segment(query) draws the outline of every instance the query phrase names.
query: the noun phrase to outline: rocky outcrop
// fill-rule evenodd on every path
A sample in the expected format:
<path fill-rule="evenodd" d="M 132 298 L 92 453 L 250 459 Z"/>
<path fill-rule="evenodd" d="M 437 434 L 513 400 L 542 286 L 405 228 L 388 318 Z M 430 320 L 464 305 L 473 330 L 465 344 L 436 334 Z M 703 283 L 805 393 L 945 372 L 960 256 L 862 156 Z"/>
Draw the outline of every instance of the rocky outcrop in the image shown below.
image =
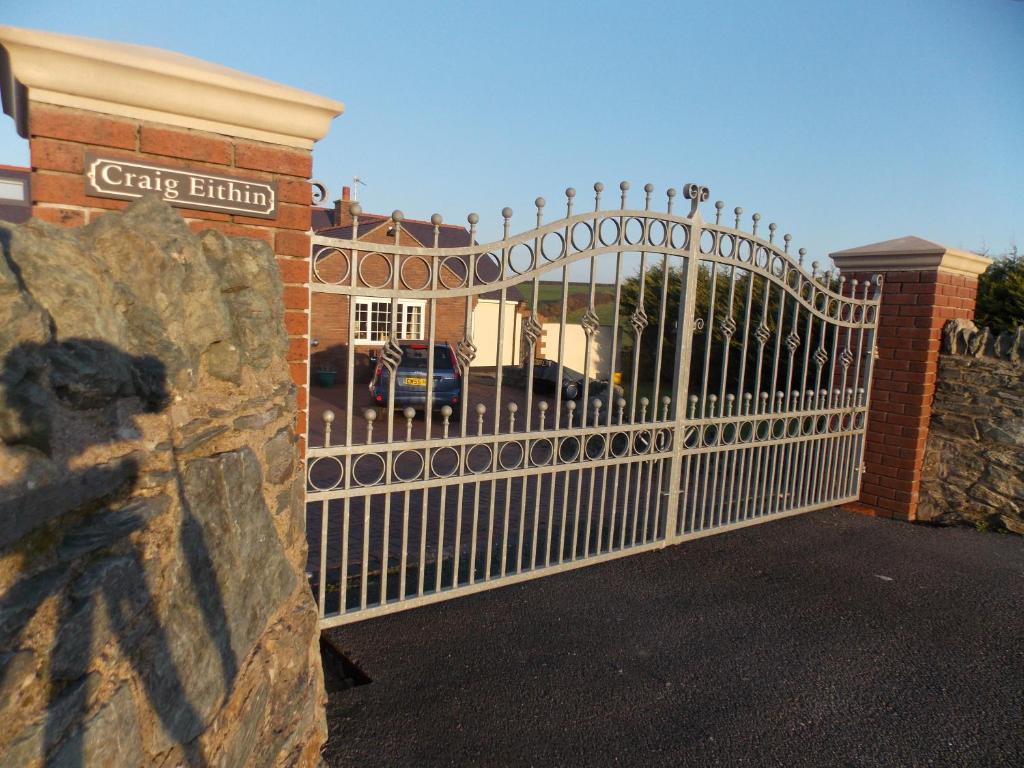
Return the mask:
<path fill-rule="evenodd" d="M 1024 327 L 995 336 L 969 322 L 958 320 L 948 322 L 943 331 L 943 346 L 923 468 L 918 515 L 919 520 L 948 524 L 969 524 L 1024 534 Z"/>
<path fill-rule="evenodd" d="M 287 369 L 281 286 L 273 254 L 263 242 L 191 231 L 177 213 L 156 199 L 147 199 L 77 230 L 59 229 L 36 221 L 0 229 L 0 628 L 0 766 L 269 766 L 316 765 L 326 734 L 316 612 L 306 583 L 303 490 L 293 425 L 295 392 Z"/>

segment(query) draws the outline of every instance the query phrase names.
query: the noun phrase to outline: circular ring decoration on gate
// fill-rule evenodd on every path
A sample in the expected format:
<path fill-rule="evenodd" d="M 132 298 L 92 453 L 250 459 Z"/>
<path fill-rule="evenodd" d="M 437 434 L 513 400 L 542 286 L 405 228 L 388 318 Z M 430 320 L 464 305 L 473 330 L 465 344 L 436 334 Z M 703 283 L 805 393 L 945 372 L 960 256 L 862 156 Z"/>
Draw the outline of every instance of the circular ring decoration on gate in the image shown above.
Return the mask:
<path fill-rule="evenodd" d="M 351 259 L 349 254 L 339 248 L 333 247 L 326 247 L 318 251 L 313 258 L 312 270 L 313 274 L 321 284 L 330 285 L 340 285 L 349 278 L 351 270 Z M 321 268 L 329 265 L 320 263 L 329 259 L 336 254 L 343 261 L 344 270 L 338 278 L 333 280 L 326 277 L 320 272 Z"/>
<path fill-rule="evenodd" d="M 498 464 L 502 470 L 511 471 L 517 469 L 522 465 L 525 453 L 523 445 L 517 441 L 511 441 L 502 445 L 498 452 Z M 506 453 L 508 451 L 514 454 L 511 460 L 507 460 Z"/>
<path fill-rule="evenodd" d="M 410 482 L 421 478 L 423 473 L 424 465 L 424 457 L 418 450 L 408 449 L 401 452 L 393 458 L 392 472 L 395 479 L 401 482 Z M 400 469 L 403 458 L 407 458 L 409 456 L 415 457 L 416 461 L 416 469 L 414 473 L 404 474 Z"/>
<path fill-rule="evenodd" d="M 352 477 L 353 483 L 361 487 L 369 486 L 378 484 L 384 479 L 386 471 L 386 466 L 383 457 L 379 454 L 373 453 L 359 456 L 353 461 L 352 470 Z M 364 461 L 368 461 L 369 465 L 360 470 L 360 466 Z M 380 467 L 373 467 L 374 462 L 378 463 Z"/>
<path fill-rule="evenodd" d="M 432 475 L 436 478 L 446 478 L 455 475 L 459 467 L 459 454 L 457 450 L 450 446 L 445 446 L 434 450 L 432 457 L 431 455 L 430 466 Z M 438 468 L 437 460 L 439 456 L 448 457 L 450 451 L 451 460 L 446 458 L 441 464 L 442 468 L 448 467 L 448 472 Z"/>
<path fill-rule="evenodd" d="M 472 474 L 480 474 L 487 471 L 491 468 L 493 458 L 491 446 L 483 444 L 477 444 L 468 450 L 465 458 L 466 470 Z"/>
<path fill-rule="evenodd" d="M 365 253 L 359 260 L 357 270 L 358 277 L 364 286 L 371 288 L 383 288 L 388 286 L 392 281 L 394 274 L 394 267 L 392 261 L 382 254 L 378 252 Z M 374 261 L 382 263 L 386 269 L 386 277 L 379 283 L 371 283 L 367 278 L 364 272 L 368 264 L 373 265 Z"/>
<path fill-rule="evenodd" d="M 338 457 L 334 456 L 318 457 L 311 462 L 307 471 L 307 478 L 310 485 L 317 491 L 328 491 L 338 487 L 344 478 L 344 465 Z M 314 479 L 314 472 L 319 462 L 328 460 L 333 461 L 336 466 L 336 479 L 325 484 L 318 484 Z M 332 470 L 332 475 L 334 474 L 334 470 Z"/>

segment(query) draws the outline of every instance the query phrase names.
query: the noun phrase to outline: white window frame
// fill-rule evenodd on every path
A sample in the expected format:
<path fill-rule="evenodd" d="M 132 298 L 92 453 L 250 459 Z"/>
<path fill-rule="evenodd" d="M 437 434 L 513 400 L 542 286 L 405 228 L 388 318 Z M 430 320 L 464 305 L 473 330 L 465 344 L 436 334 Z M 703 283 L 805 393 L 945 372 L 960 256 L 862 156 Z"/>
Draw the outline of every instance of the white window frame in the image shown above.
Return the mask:
<path fill-rule="evenodd" d="M 355 297 L 355 306 L 356 326 L 351 329 L 352 343 L 357 346 L 382 345 L 391 333 L 391 320 L 390 315 L 392 300 L 373 297 Z M 399 321 L 396 328 L 398 341 L 407 340 L 421 340 L 425 338 L 425 325 L 426 301 L 414 299 L 394 299 L 394 305 L 399 313 Z M 388 307 L 387 329 L 373 334 L 373 304 L 384 304 Z M 418 325 L 410 331 L 408 313 L 410 309 L 419 311 Z M 367 316 L 366 328 L 360 333 L 358 316 L 363 309 Z"/>

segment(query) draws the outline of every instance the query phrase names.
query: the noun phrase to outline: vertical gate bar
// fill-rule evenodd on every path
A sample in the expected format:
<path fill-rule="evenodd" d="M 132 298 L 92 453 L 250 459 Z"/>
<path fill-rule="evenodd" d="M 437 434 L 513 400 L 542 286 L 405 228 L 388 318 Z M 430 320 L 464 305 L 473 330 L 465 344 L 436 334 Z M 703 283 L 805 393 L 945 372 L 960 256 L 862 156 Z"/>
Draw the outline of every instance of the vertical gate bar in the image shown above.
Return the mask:
<path fill-rule="evenodd" d="M 770 461 L 771 468 L 770 483 L 768 491 L 769 497 L 769 505 L 768 514 L 773 514 L 779 511 L 780 496 L 779 492 L 781 487 L 783 472 L 783 465 L 785 457 L 785 442 L 780 442 L 781 438 L 777 438 L 773 446 L 772 457 Z M 782 438 L 788 436 L 788 416 L 785 409 L 786 395 L 781 391 L 776 394 L 773 408 L 778 420 L 782 425 Z"/>
<path fill-rule="evenodd" d="M 570 226 L 567 224 L 564 231 L 565 248 L 563 256 L 561 294 L 561 303 L 559 321 L 558 361 L 555 388 L 554 430 L 558 431 L 560 427 L 562 402 L 562 378 L 564 374 L 564 363 L 565 331 L 567 314 L 568 276 L 568 266 L 567 262 L 572 244 L 572 234 Z M 576 191 L 570 188 L 566 190 L 567 200 L 567 221 L 572 214 L 573 200 Z M 557 453 L 559 440 L 557 438 L 555 448 Z"/>
<path fill-rule="evenodd" d="M 706 452 L 702 454 L 703 464 L 703 473 L 700 484 L 701 501 L 700 502 L 700 530 L 704 531 L 707 527 L 708 497 L 710 485 L 709 480 L 711 461 L 711 454 Z"/>
<path fill-rule="evenodd" d="M 590 553 L 590 539 L 592 527 L 592 514 L 594 506 L 594 487 L 596 470 L 591 466 L 587 471 L 589 484 L 588 488 L 587 511 L 587 517 L 584 546 L 584 557 L 589 557 Z M 595 429 L 599 427 L 599 409 L 595 409 L 593 416 L 593 422 Z M 587 442 L 590 442 L 588 437 Z"/>
<path fill-rule="evenodd" d="M 841 418 L 841 424 L 846 418 L 847 398 L 846 394 L 848 382 L 849 366 L 852 362 L 853 326 L 849 324 L 846 328 L 846 340 L 844 350 L 847 360 L 843 366 L 839 391 L 839 401 L 838 405 L 843 411 Z M 841 446 L 841 452 L 836 489 L 837 495 L 845 495 L 846 487 L 846 463 L 849 445 L 846 439 L 844 429 L 844 436 Z M 851 305 L 850 318 L 852 321 L 856 302 L 856 294 L 857 280 L 852 280 L 851 285 Z M 852 426 L 852 418 L 849 426 Z"/>
<path fill-rule="evenodd" d="M 559 537 L 559 552 L 558 563 L 562 563 L 565 558 L 565 544 L 567 520 L 569 474 L 569 469 L 562 472 L 563 477 L 561 510 L 562 508 L 561 523 Z"/>
<path fill-rule="evenodd" d="M 493 554 L 494 526 L 495 522 L 496 486 L 496 480 L 492 479 L 490 482 L 490 490 L 488 503 L 487 524 L 487 536 L 485 544 L 484 567 L 484 573 L 483 578 L 485 581 L 491 579 L 491 569 Z M 491 467 L 496 466 L 497 462 L 496 454 L 491 456 Z M 499 418 L 497 413 L 494 418 Z"/>
<path fill-rule="evenodd" d="M 476 566 L 479 530 L 479 500 L 482 482 L 474 482 L 474 495 L 472 511 L 471 547 L 469 583 L 474 584 L 476 580 Z"/>
<path fill-rule="evenodd" d="M 510 228 L 511 209 L 506 207 L 502 210 L 503 224 L 503 236 L 499 266 L 499 279 L 503 282 L 499 293 L 498 316 L 498 334 L 495 364 L 495 385 L 491 466 L 496 472 L 499 468 L 501 444 L 498 437 L 501 432 L 501 398 L 503 382 L 505 308 L 507 291 L 504 281 L 508 273 L 509 254 L 510 250 L 508 243 Z M 486 561 L 486 578 L 491 578 L 491 568 L 494 543 L 493 535 L 498 481 L 494 478 L 491 482 L 489 505 L 488 539 Z M 509 488 L 506 482 L 502 536 L 503 544 L 500 565 L 500 573 L 504 577 L 506 568 L 509 513 Z"/>
<path fill-rule="evenodd" d="M 843 496 L 847 495 L 850 491 L 853 481 L 852 475 L 854 471 L 854 467 L 858 460 L 857 453 L 857 437 L 854 427 L 856 420 L 856 415 L 854 407 L 853 393 L 853 389 L 848 389 L 845 395 L 845 399 L 847 407 L 850 412 L 850 423 L 851 427 L 847 442 L 847 448 L 846 455 L 844 459 Z"/>
<path fill-rule="evenodd" d="M 738 410 L 745 416 L 749 417 L 748 407 L 749 399 L 745 390 L 749 347 L 751 315 L 753 296 L 754 273 L 747 270 L 745 278 L 746 287 L 744 305 L 744 317 L 742 327 L 742 342 L 740 354 L 739 373 L 736 391 L 737 405 Z M 749 474 L 747 470 L 747 449 L 740 449 L 739 483 L 740 491 L 737 497 L 735 512 L 736 519 L 740 517 L 740 508 L 744 506 L 748 487 L 745 476 Z M 739 242 L 734 240 L 734 248 L 739 249 Z M 736 430 L 739 436 L 740 430 Z M 753 244 L 751 246 L 753 255 Z"/>
<path fill-rule="evenodd" d="M 574 561 L 577 557 L 578 539 L 581 512 L 583 459 L 585 452 L 586 437 L 580 432 L 577 437 L 579 449 L 576 459 L 577 467 L 575 474 L 576 483 L 572 541 L 571 557 Z M 569 408 L 568 424 L 571 429 L 575 409 Z M 587 427 L 585 423 L 581 422 L 579 430 Z M 566 406 L 575 404 L 571 402 Z"/>
<path fill-rule="evenodd" d="M 634 312 L 634 344 L 631 377 L 630 404 L 630 422 L 635 424 L 639 376 L 640 354 L 644 331 L 648 323 L 645 305 L 647 251 L 641 251 L 640 256 L 639 274 L 638 305 Z M 623 508 L 622 529 L 620 543 L 620 547 L 625 547 L 626 523 L 629 512 L 628 502 L 630 489 L 633 488 L 633 469 L 636 464 L 637 484 L 642 471 L 640 462 L 629 462 L 626 467 L 625 486 L 625 500 Z M 634 454 L 636 432 L 630 436 L 630 455 Z M 635 522 L 637 511 L 634 504 L 634 523 L 633 528 L 635 541 Z"/>
<path fill-rule="evenodd" d="M 392 499 L 391 498 L 392 494 L 388 492 L 384 494 L 384 513 L 382 537 L 381 550 L 381 589 L 380 602 L 382 606 L 387 603 L 387 591 L 390 556 L 390 530 Z"/>
<path fill-rule="evenodd" d="M 437 541 L 437 548 L 435 558 L 435 577 L 434 592 L 441 592 L 441 586 L 444 555 L 444 546 L 445 528 L 447 504 L 447 483 L 441 482 L 440 487 L 439 512 L 439 523 Z M 445 431 L 447 434 L 447 425 Z"/>
<path fill-rule="evenodd" d="M 406 596 L 409 538 L 409 533 L 410 493 L 407 489 L 403 494 L 402 529 L 401 550 L 399 584 L 399 600 L 404 600 Z"/>
<path fill-rule="evenodd" d="M 751 487 L 749 503 L 744 511 L 745 520 L 758 515 L 764 502 L 763 490 L 764 484 L 762 470 L 762 463 L 766 450 L 766 445 L 755 440 L 756 447 L 751 462 L 751 477 L 749 481 Z M 758 397 L 755 412 L 759 415 L 763 414 L 767 398 Z M 770 421 L 768 421 L 769 429 L 765 439 L 769 440 L 771 436 Z M 755 438 L 758 421 L 754 421 Z"/>
<path fill-rule="evenodd" d="M 668 300 L 669 270 L 669 254 L 663 254 L 662 267 L 662 276 L 661 281 L 662 285 L 660 301 L 659 316 L 655 363 L 652 401 L 656 408 L 659 401 L 663 355 L 664 338 L 667 331 L 666 324 L 666 315 Z"/>
<path fill-rule="evenodd" d="M 618 409 L 620 426 L 622 415 L 622 407 L 618 405 L 619 398 L 615 397 L 616 390 L 615 375 L 621 368 L 619 357 L 620 351 L 618 347 L 621 330 L 620 304 L 621 300 L 621 276 L 623 251 L 616 251 L 615 282 L 611 349 L 610 353 L 611 371 L 605 417 L 606 435 L 604 456 L 606 460 L 611 454 L 612 438 L 611 427 L 614 410 Z M 611 551 L 614 532 L 614 519 L 617 502 L 616 498 L 618 465 L 616 465 L 616 480 L 613 489 L 611 515 L 609 519 L 610 530 L 608 539 L 607 550 Z M 610 467 L 605 466 L 603 476 L 600 505 L 599 534 L 603 529 L 603 521 L 606 498 L 606 492 Z M 620 229 L 620 245 L 623 234 Z M 669 231 L 666 225 L 666 238 Z"/>
<path fill-rule="evenodd" d="M 524 474 L 520 479 L 520 507 L 518 537 L 516 560 L 516 573 L 521 573 L 524 567 L 523 558 L 523 550 L 526 521 L 526 501 L 529 494 L 529 476 Z M 525 469 L 527 459 L 527 455 L 524 449 L 524 454 L 523 464 Z M 536 539 L 536 534 L 534 534 L 534 543 Z"/>
<path fill-rule="evenodd" d="M 531 442 L 529 435 L 532 429 L 533 403 L 533 381 L 536 353 L 536 342 L 539 337 L 534 333 L 537 322 L 536 317 L 539 289 L 539 275 L 535 274 L 532 281 L 530 317 L 531 321 L 529 334 L 524 331 L 523 335 L 527 337 L 529 353 L 526 363 L 527 373 L 525 381 L 526 397 L 526 410 L 524 428 L 527 434 L 524 449 L 523 467 L 528 467 L 531 462 Z M 541 474 L 536 479 L 534 498 L 533 528 L 531 544 L 530 569 L 535 568 L 539 531 L 539 505 L 541 489 Z M 534 270 L 541 261 L 543 241 L 539 236 L 534 238 L 533 250 L 530 267 Z M 543 209 L 546 203 L 543 198 L 539 197 L 535 200 L 536 214 L 536 230 L 541 228 L 543 221 Z M 527 484 L 524 477 L 523 484 L 523 497 L 521 507 L 521 520 L 525 518 Z M 517 571 L 522 569 L 521 553 Z"/>
<path fill-rule="evenodd" d="M 347 594 L 349 561 L 350 531 L 350 497 L 346 496 L 343 501 L 342 538 L 341 566 L 340 579 L 340 594 L 339 613 L 345 613 L 347 604 Z"/>
<path fill-rule="evenodd" d="M 804 358 L 800 383 L 802 410 L 806 412 L 813 407 L 815 391 L 808 390 L 809 367 L 811 360 L 810 352 L 813 339 L 814 315 L 810 308 L 806 308 Z M 797 446 L 798 456 L 796 462 L 796 474 L 792 498 L 794 509 L 803 504 L 808 476 L 808 454 L 813 441 L 804 440 Z M 816 281 L 812 279 L 811 284 L 810 305 L 813 306 Z M 801 418 L 799 434 L 803 435 L 805 418 Z M 813 272 L 817 275 L 817 266 Z M 814 425 L 812 420 L 812 431 Z"/>
<path fill-rule="evenodd" d="M 318 580 L 318 604 L 319 616 L 322 620 L 325 615 L 325 602 L 327 571 L 327 543 L 328 521 L 328 500 L 324 499 L 321 503 L 321 538 L 320 542 Z"/>
<path fill-rule="evenodd" d="M 460 462 L 458 487 L 456 495 L 455 518 L 455 533 L 453 547 L 453 566 L 451 584 L 452 589 L 458 588 L 459 583 L 459 577 L 461 561 L 463 509 L 464 503 L 464 489 L 465 483 L 461 476 L 462 470 L 462 466 Z"/>
<path fill-rule="evenodd" d="M 426 547 L 427 533 L 427 504 L 429 500 L 430 487 L 421 488 L 421 513 L 419 537 L 419 563 L 417 579 L 417 596 L 423 596 L 425 585 Z"/>
<path fill-rule="evenodd" d="M 826 476 L 823 480 L 817 501 L 831 500 L 835 498 L 833 482 L 834 476 L 836 442 L 832 428 L 834 416 L 830 414 L 826 421 L 826 431 L 829 435 L 825 457 Z M 826 385 L 828 389 L 827 407 L 830 411 L 836 407 L 835 399 L 836 391 L 836 364 L 840 354 L 839 349 L 839 323 L 835 321 L 832 325 L 832 342 L 831 346 L 829 372 Z M 844 291 L 845 277 L 839 276 L 838 292 L 841 297 Z M 835 320 L 839 320 L 842 315 L 842 302 L 837 303 Z"/>
<path fill-rule="evenodd" d="M 511 477 L 507 477 L 505 481 L 503 526 L 502 537 L 502 551 L 500 569 L 500 574 L 503 578 L 506 574 L 508 548 L 510 513 L 511 491 Z"/>
<path fill-rule="evenodd" d="M 471 385 L 471 366 L 476 347 L 473 342 L 473 320 L 472 313 L 474 297 L 473 293 L 467 293 L 465 302 L 463 339 L 459 343 L 457 353 L 458 364 L 461 370 L 461 379 L 459 431 L 461 438 L 467 438 L 469 424 L 469 405 Z M 456 475 L 459 479 L 456 504 L 456 537 L 454 547 L 452 579 L 452 589 L 458 588 L 461 562 L 462 538 L 462 526 L 466 496 L 465 480 L 468 470 L 468 452 L 467 443 L 463 442 L 458 447 L 458 469 Z M 470 252 L 465 258 L 465 275 L 467 288 L 472 290 L 474 284 L 476 255 Z M 476 529 L 474 517 L 471 543 L 471 559 L 468 580 L 472 585 L 475 563 Z M 474 212 L 467 217 L 470 228 L 470 243 L 475 244 L 476 225 L 478 218 Z M 479 483 L 474 483 L 475 496 L 478 495 Z M 474 516 L 476 515 L 476 507 L 474 503 Z"/>
<path fill-rule="evenodd" d="M 372 495 L 368 494 L 364 499 L 363 541 L 362 552 L 361 574 L 360 597 L 360 609 L 365 610 L 367 606 L 368 575 L 370 537 L 371 507 Z"/>
<path fill-rule="evenodd" d="M 733 335 L 735 331 L 734 308 L 737 268 L 734 264 L 729 266 L 728 295 L 726 310 L 723 317 L 720 321 L 720 332 L 722 336 L 722 357 L 720 370 L 719 393 L 719 402 L 725 403 Z"/>
<path fill-rule="evenodd" d="M 750 452 L 749 447 L 745 446 L 740 441 L 738 476 L 738 490 L 733 508 L 735 521 L 742 519 L 742 511 L 745 507 L 747 496 L 749 490 L 747 480 L 749 476 L 748 459 Z M 743 418 L 739 423 L 737 434 L 738 439 L 742 436 L 742 431 L 745 426 L 753 430 L 753 422 L 749 421 L 750 413 L 749 414 L 750 399 L 749 394 L 745 393 L 743 399 L 743 403 L 741 407 L 741 414 Z M 750 436 L 751 444 L 756 437 L 752 431 Z"/>
<path fill-rule="evenodd" d="M 570 249 L 574 247 L 572 243 L 572 229 L 567 222 L 564 232 L 564 242 L 563 265 L 561 269 L 561 284 L 559 322 L 558 357 L 555 387 L 554 430 L 559 431 L 561 424 L 562 398 L 565 345 L 565 331 L 567 319 L 568 275 L 568 260 Z M 558 563 L 564 561 L 564 548 L 566 529 L 567 511 L 568 471 L 563 473 L 563 481 Z M 573 200 L 576 193 L 573 188 L 566 188 L 566 222 L 572 217 Z M 555 437 L 553 443 L 553 467 L 561 458 L 562 438 Z M 553 508 L 556 473 L 552 477 L 550 502 Z M 592 232 L 591 243 L 597 237 L 596 232 Z M 549 525 L 552 516 L 549 511 Z"/>
<path fill-rule="evenodd" d="M 353 430 L 355 418 L 354 406 L 355 318 L 355 291 L 358 286 L 359 249 L 354 246 L 350 249 L 349 272 L 349 285 L 352 292 L 347 298 L 348 312 L 346 364 L 345 448 L 350 448 L 353 444 Z M 340 595 L 340 613 L 345 613 L 347 602 L 350 508 L 350 497 L 346 495 L 343 505 L 342 565 Z M 346 458 L 346 469 L 343 486 L 347 491 L 351 486 L 354 460 L 351 456 Z M 357 205 L 352 211 L 352 239 L 357 242 L 359 227 L 359 209 Z M 365 562 L 368 558 L 368 523 L 364 518 L 364 546 L 362 554 Z M 360 599 L 361 607 L 365 607 L 365 594 L 366 574 L 364 570 Z M 369 496 L 364 503 L 369 504 Z"/>
<path fill-rule="evenodd" d="M 733 507 L 735 492 L 735 483 L 737 463 L 742 453 L 741 444 L 739 438 L 742 421 L 737 420 L 734 424 L 735 428 L 733 447 L 727 449 L 727 459 L 726 463 L 729 475 L 728 484 L 725 480 L 725 470 L 723 470 L 723 501 L 726 495 L 726 487 L 728 487 L 728 500 L 725 504 L 724 509 L 727 524 L 733 522 Z M 733 393 L 728 393 L 727 398 L 727 412 L 729 416 L 734 416 L 737 405 Z"/>
<path fill-rule="evenodd" d="M 663 519 L 664 505 L 667 499 L 667 494 L 663 492 L 665 477 L 665 459 L 658 460 L 658 475 L 657 480 L 654 485 L 656 490 L 654 495 L 655 500 L 653 526 L 652 527 L 652 538 L 655 539 L 662 537 L 661 531 L 663 522 L 667 524 L 667 519 Z M 667 536 L 668 529 L 666 526 L 665 535 Z M 646 523 L 645 525 L 645 533 L 646 535 Z M 648 539 L 645 535 L 645 541 Z"/>
<path fill-rule="evenodd" d="M 858 457 L 858 468 L 856 476 L 856 483 L 852 491 L 859 496 L 863 474 L 864 461 L 863 454 L 867 425 L 870 414 L 870 406 L 872 394 L 872 380 L 874 367 L 877 356 L 877 326 L 881 308 L 883 284 L 881 275 L 876 275 L 871 282 L 874 287 L 873 294 L 870 301 L 875 302 L 875 308 L 873 318 L 869 323 L 868 311 L 869 313 L 867 290 L 867 285 L 864 291 L 865 305 L 863 317 L 863 321 L 868 327 L 868 352 L 869 357 L 862 386 L 864 391 L 862 429 L 859 440 L 861 448 Z"/>
<path fill-rule="evenodd" d="M 647 253 L 643 250 L 640 256 L 638 302 L 638 307 L 633 314 L 642 317 L 642 323 L 634 325 L 634 345 L 631 378 L 631 387 L 629 411 L 631 424 L 636 422 L 636 412 L 639 368 L 639 359 L 643 332 L 647 325 L 647 319 L 645 305 L 646 261 Z"/>
<path fill-rule="evenodd" d="M 685 457 L 685 462 L 684 479 L 682 484 L 679 517 L 674 535 L 677 536 L 693 530 L 692 511 L 691 498 L 689 494 L 691 463 L 692 455 L 688 452 Z M 686 528 L 686 520 L 690 519 L 689 531 Z M 671 516 L 673 506 L 669 505 L 669 515 Z M 685 439 L 681 435 L 680 440 Z"/>
<path fill-rule="evenodd" d="M 588 309 L 584 317 L 585 343 L 583 372 L 584 376 L 580 427 L 585 428 L 588 422 L 589 392 L 594 336 L 600 328 L 594 304 L 595 297 L 596 257 L 592 255 L 589 259 Z M 592 470 L 588 472 L 589 480 L 589 494 L 587 499 L 586 518 L 584 537 L 584 557 L 589 557 L 591 527 L 594 504 L 593 495 L 594 474 Z M 583 464 L 586 458 L 588 438 L 581 436 L 580 468 L 578 478 L 578 489 L 582 484 Z M 595 233 L 599 231 L 600 219 L 595 216 Z M 579 513 L 581 493 L 577 495 L 577 516 Z M 595 428 L 599 426 L 598 419 L 593 418 Z M 625 204 L 625 188 L 623 194 L 623 208 Z M 595 202 L 595 213 L 598 209 Z M 598 408 L 595 417 L 600 413 Z"/>
<path fill-rule="evenodd" d="M 823 391 L 821 387 L 822 370 L 829 357 L 825 344 L 827 329 L 826 319 L 823 315 L 820 319 L 819 342 L 816 363 L 815 386 L 815 410 L 818 414 L 827 407 L 827 390 Z M 812 463 L 813 471 L 810 480 L 805 503 L 815 504 L 818 496 L 821 474 L 821 463 L 824 444 L 823 440 L 820 436 L 815 438 L 812 453 Z M 818 428 L 819 415 L 815 415 L 813 422 L 814 435 L 819 435 Z M 826 273 L 825 285 L 831 287 L 831 273 Z M 828 305 L 828 297 L 826 296 L 825 307 L 824 311 L 827 315 Z M 823 361 L 818 352 L 823 352 L 827 356 Z M 827 418 L 825 433 L 827 435 Z"/>
<path fill-rule="evenodd" d="M 617 462 L 614 467 L 611 509 L 607 547 L 608 552 L 613 551 L 617 512 L 620 508 L 619 499 L 620 462 Z M 617 424 L 621 427 L 623 423 L 624 407 L 624 397 L 620 399 L 616 405 L 618 413 L 617 418 Z M 632 437 L 630 433 L 619 433 L 625 435 L 627 446 L 623 456 L 629 456 L 632 448 Z M 623 520 L 625 516 L 625 508 L 623 507 Z"/>
<path fill-rule="evenodd" d="M 666 531 L 666 538 L 680 536 L 680 492 L 682 455 L 686 452 L 685 437 L 687 426 L 687 405 L 689 401 L 693 336 L 696 314 L 696 298 L 699 273 L 699 245 L 703 223 L 699 208 L 700 194 L 698 190 L 690 218 L 690 228 L 686 255 L 683 260 L 685 271 L 680 273 L 680 292 L 676 325 L 675 362 L 672 387 L 674 424 L 671 430 L 672 452 L 668 475 Z M 666 227 L 666 243 L 672 244 L 672 227 Z M 671 211 L 675 191 L 671 189 L 668 198 L 668 210 Z M 689 453 L 687 453 L 687 474 L 689 471 Z M 667 284 L 669 276 L 665 275 L 662 280 Z M 692 411 L 689 415 L 692 422 Z"/>
<path fill-rule="evenodd" d="M 645 541 L 649 519 L 649 515 L 651 504 L 651 496 L 653 479 L 655 464 L 659 463 L 656 457 L 656 450 L 657 428 L 653 425 L 651 431 L 651 437 L 649 450 L 651 458 L 648 464 L 647 480 L 645 490 L 645 501 L 643 515 L 641 541 Z M 652 403 L 653 415 L 652 423 L 656 425 L 658 421 L 657 406 L 657 399 Z"/>
<path fill-rule="evenodd" d="M 707 317 L 704 328 L 705 338 L 704 363 L 702 370 L 701 398 L 700 409 L 702 419 L 707 418 L 708 394 L 708 374 L 710 367 L 710 360 L 713 337 L 714 320 L 718 281 L 717 268 L 717 262 L 712 261 L 710 264 Z"/>
<path fill-rule="evenodd" d="M 438 214 L 432 217 L 433 231 L 433 251 L 430 261 L 430 284 L 431 294 L 427 299 L 429 307 L 429 324 L 427 348 L 428 366 L 426 388 L 426 397 L 424 409 L 424 436 L 425 440 L 423 462 L 423 480 L 430 479 L 431 460 L 430 442 L 433 436 L 432 428 L 435 358 L 436 328 L 436 294 L 439 284 L 439 260 L 436 252 L 439 244 L 439 235 L 441 219 Z M 420 539 L 420 557 L 417 590 L 419 596 L 423 596 L 425 584 L 426 550 L 429 491 L 426 487 L 422 493 Z M 438 543 L 438 553 L 441 551 Z"/>
<path fill-rule="evenodd" d="M 550 565 L 552 542 L 554 527 L 554 507 L 555 489 L 557 478 L 557 465 L 558 461 L 557 450 L 557 438 L 552 441 L 552 448 L 551 471 L 549 474 L 549 481 L 547 513 L 546 546 L 545 551 L 544 566 L 546 567 Z"/>

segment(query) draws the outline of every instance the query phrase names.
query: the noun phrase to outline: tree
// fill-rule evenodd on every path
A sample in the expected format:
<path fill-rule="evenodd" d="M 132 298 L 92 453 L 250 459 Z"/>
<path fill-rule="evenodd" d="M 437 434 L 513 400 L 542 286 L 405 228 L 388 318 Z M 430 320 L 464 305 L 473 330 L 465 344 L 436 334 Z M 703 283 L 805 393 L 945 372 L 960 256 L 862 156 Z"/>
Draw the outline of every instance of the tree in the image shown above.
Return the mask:
<path fill-rule="evenodd" d="M 1024 255 L 1020 254 L 1016 245 L 1012 243 L 1008 252 L 998 257 L 979 278 L 976 312 L 976 319 L 979 324 L 988 326 L 997 334 L 1024 324 Z"/>

